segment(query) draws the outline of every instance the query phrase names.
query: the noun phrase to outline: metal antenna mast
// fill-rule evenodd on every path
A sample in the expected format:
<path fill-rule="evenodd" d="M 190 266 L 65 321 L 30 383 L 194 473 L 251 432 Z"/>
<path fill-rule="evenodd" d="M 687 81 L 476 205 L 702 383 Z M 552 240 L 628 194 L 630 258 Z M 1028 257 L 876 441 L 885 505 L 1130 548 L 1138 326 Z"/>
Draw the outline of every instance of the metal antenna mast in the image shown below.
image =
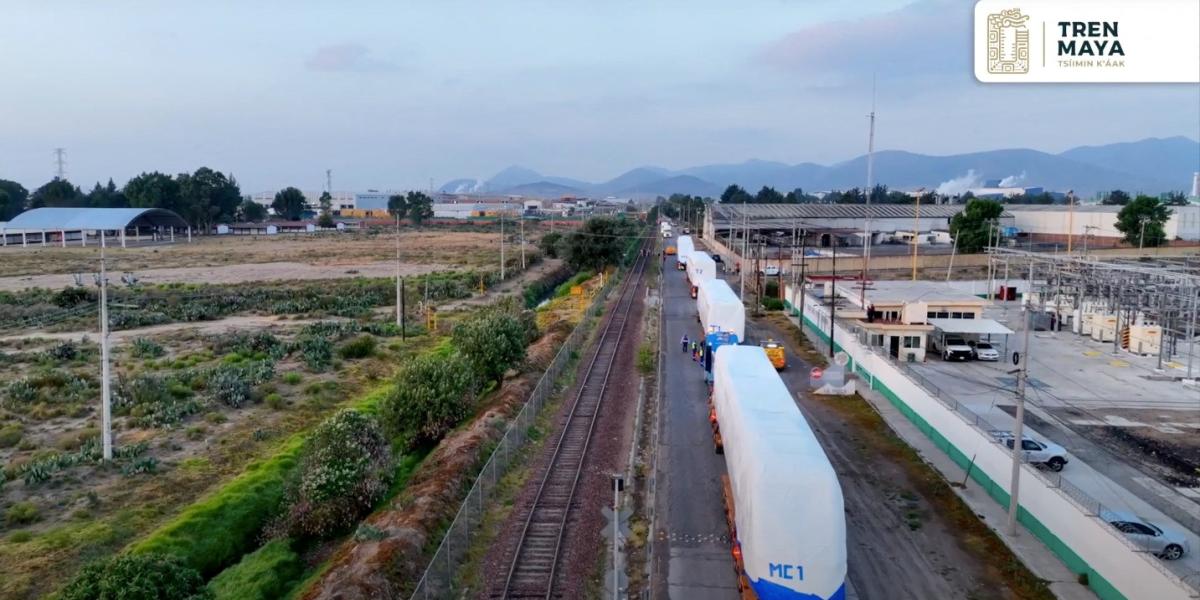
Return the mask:
<path fill-rule="evenodd" d="M 58 147 L 54 149 L 56 165 L 56 179 L 62 180 L 65 179 L 65 155 L 66 151 L 65 148 Z"/>
<path fill-rule="evenodd" d="M 872 83 L 872 107 L 869 115 L 869 134 L 867 164 L 867 174 L 865 196 L 865 208 L 863 252 L 862 274 L 860 284 L 860 306 L 866 310 L 865 293 L 869 271 L 869 264 L 871 248 L 871 219 L 872 213 L 871 200 L 873 181 L 873 146 L 875 122 L 875 106 L 876 100 L 875 79 L 873 74 Z"/>
<path fill-rule="evenodd" d="M 332 194 L 332 169 L 325 169 L 326 183 L 326 191 Z"/>

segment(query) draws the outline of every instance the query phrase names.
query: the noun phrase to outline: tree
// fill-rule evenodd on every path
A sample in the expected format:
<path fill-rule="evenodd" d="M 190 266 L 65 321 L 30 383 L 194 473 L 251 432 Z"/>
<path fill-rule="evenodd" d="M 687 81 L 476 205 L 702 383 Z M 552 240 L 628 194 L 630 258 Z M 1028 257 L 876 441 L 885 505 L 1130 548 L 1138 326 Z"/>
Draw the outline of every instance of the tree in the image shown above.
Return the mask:
<path fill-rule="evenodd" d="M 1118 205 L 1122 206 L 1127 205 L 1130 201 L 1130 197 L 1128 193 L 1118 189 L 1119 190 L 1113 190 L 1103 199 L 1102 204 L 1107 205 Z"/>
<path fill-rule="evenodd" d="M 558 258 L 563 241 L 563 235 L 558 232 L 551 232 L 542 236 L 538 244 L 541 251 L 544 255 L 550 258 Z"/>
<path fill-rule="evenodd" d="M 950 233 L 956 240 L 958 251 L 965 253 L 973 253 L 978 252 L 986 246 L 989 240 L 989 231 L 996 223 L 1003 211 L 1003 206 L 999 203 L 991 200 L 971 199 L 967 203 L 963 211 L 955 215 L 950 222 Z"/>
<path fill-rule="evenodd" d="M 487 381 L 499 381 L 505 372 L 524 358 L 526 349 L 525 327 L 517 317 L 499 312 L 487 312 L 460 323 L 453 329 L 451 338 L 454 345 L 470 365 L 480 380 Z"/>
<path fill-rule="evenodd" d="M 317 221 L 317 225 L 322 228 L 332 228 L 336 226 L 336 224 L 330 212 L 326 211 L 322 211 L 319 215 Z"/>
<path fill-rule="evenodd" d="M 302 192 L 298 189 L 294 187 L 288 187 L 275 194 L 271 207 L 277 215 L 287 220 L 299 220 L 306 207 L 306 201 Z"/>
<path fill-rule="evenodd" d="M 426 220 L 433 217 L 432 199 L 427 195 L 422 192 L 416 191 L 409 191 L 405 199 L 408 217 L 418 228 Z"/>
<path fill-rule="evenodd" d="M 86 200 L 80 189 L 64 179 L 55 178 L 34 191 L 29 199 L 29 208 L 52 207 L 76 207 L 83 206 Z"/>
<path fill-rule="evenodd" d="M 1173 191 L 1167 193 L 1163 199 L 1163 203 L 1168 206 L 1186 206 L 1190 204 L 1187 197 L 1182 191 Z"/>
<path fill-rule="evenodd" d="M 619 221 L 610 217 L 594 217 L 587 220 L 581 228 L 568 234 L 566 238 L 564 258 L 571 267 L 578 271 L 589 270 L 598 271 L 609 265 L 614 265 L 619 262 L 633 232 L 629 223 Z"/>
<path fill-rule="evenodd" d="M 307 441 L 285 491 L 285 511 L 273 528 L 294 538 L 323 538 L 343 530 L 355 523 L 372 508 L 388 489 L 394 472 L 390 445 L 377 420 L 372 416 L 350 409 L 344 409 L 322 422 Z"/>
<path fill-rule="evenodd" d="M 763 186 L 755 196 L 753 201 L 756 203 L 761 203 L 776 204 L 784 202 L 784 196 L 773 188 L 768 186 Z"/>
<path fill-rule="evenodd" d="M 211 598 L 211 594 L 205 587 L 204 580 L 196 570 L 188 567 L 179 558 L 169 555 L 130 553 L 95 562 L 84 567 L 57 597 L 61 600 L 94 600 L 104 598 L 121 598 L 125 600 L 195 600 Z"/>
<path fill-rule="evenodd" d="M 1118 214 L 1115 226 L 1117 230 L 1124 234 L 1123 240 L 1131 245 L 1154 247 L 1162 245 L 1168 241 L 1165 232 L 1164 227 L 1173 211 L 1154 197 L 1140 195 L 1125 205 Z"/>
<path fill-rule="evenodd" d="M 159 172 L 141 173 L 128 181 L 124 187 L 123 192 L 128 201 L 130 206 L 138 208 L 161 208 L 179 212 L 180 196 L 179 183 L 174 178 Z"/>
<path fill-rule="evenodd" d="M 319 207 L 322 212 L 330 212 L 332 208 L 332 197 L 329 191 L 323 191 L 319 199 Z"/>
<path fill-rule="evenodd" d="M 235 217 L 242 200 L 240 188 L 232 177 L 227 177 L 222 173 L 206 167 L 201 167 L 191 174 L 181 174 L 177 176 L 180 192 L 180 200 L 178 212 L 187 220 L 197 225 L 198 230 L 208 231 L 216 221 L 231 220 Z"/>
<path fill-rule="evenodd" d="M 411 446 L 427 445 L 438 441 L 468 415 L 474 399 L 474 381 L 472 367 L 461 354 L 453 353 L 446 357 L 423 354 L 405 363 L 397 374 L 394 387 L 381 403 L 379 409 L 384 428 L 393 437 L 402 437 Z"/>
<path fill-rule="evenodd" d="M 7 221 L 24 210 L 29 196 L 28 191 L 20 184 L 14 181 L 0 179 L 0 221 Z"/>
<path fill-rule="evenodd" d="M 756 200 L 741 187 L 735 184 L 730 184 L 720 196 L 720 203 L 734 203 L 753 202 Z"/>
<path fill-rule="evenodd" d="M 267 210 L 265 206 L 246 197 L 242 202 L 238 209 L 237 220 L 243 222 L 259 222 L 267 219 Z"/>
<path fill-rule="evenodd" d="M 86 196 L 86 202 L 87 206 L 99 208 L 124 208 L 129 206 L 129 202 L 121 190 L 117 188 L 111 177 L 106 186 L 101 186 L 98 181 L 93 188 Z"/>
<path fill-rule="evenodd" d="M 400 219 L 404 219 L 408 212 L 408 207 L 406 197 L 400 194 L 392 194 L 388 200 L 388 212 L 393 218 Z"/>

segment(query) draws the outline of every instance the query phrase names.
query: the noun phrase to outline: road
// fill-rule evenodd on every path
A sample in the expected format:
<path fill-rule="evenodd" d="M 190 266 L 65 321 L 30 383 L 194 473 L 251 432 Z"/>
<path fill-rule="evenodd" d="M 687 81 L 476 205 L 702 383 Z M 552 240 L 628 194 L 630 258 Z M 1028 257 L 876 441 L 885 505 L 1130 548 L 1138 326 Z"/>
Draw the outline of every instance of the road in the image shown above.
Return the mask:
<path fill-rule="evenodd" d="M 658 528 L 656 534 L 655 597 L 679 600 L 736 599 L 738 595 L 723 507 L 720 478 L 725 472 L 724 458 L 714 452 L 708 419 L 707 390 L 701 367 L 680 349 L 680 339 L 685 334 L 692 338 L 699 334 L 696 308 L 683 272 L 674 269 L 675 259 L 668 255 L 663 271 L 662 349 L 663 353 L 661 425 L 658 449 L 659 460 L 657 504 Z"/>

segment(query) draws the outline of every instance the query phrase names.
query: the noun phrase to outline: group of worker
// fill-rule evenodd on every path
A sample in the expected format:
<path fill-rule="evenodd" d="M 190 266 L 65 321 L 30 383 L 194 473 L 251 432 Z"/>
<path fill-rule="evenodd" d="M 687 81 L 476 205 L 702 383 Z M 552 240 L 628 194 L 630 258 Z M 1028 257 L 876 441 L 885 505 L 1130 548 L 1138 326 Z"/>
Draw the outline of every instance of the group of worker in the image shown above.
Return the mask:
<path fill-rule="evenodd" d="M 689 340 L 689 339 L 686 333 L 682 336 L 681 343 L 681 351 L 688 352 L 690 350 L 693 362 L 703 362 L 704 359 L 705 347 L 702 341 L 699 343 L 695 340 Z"/>

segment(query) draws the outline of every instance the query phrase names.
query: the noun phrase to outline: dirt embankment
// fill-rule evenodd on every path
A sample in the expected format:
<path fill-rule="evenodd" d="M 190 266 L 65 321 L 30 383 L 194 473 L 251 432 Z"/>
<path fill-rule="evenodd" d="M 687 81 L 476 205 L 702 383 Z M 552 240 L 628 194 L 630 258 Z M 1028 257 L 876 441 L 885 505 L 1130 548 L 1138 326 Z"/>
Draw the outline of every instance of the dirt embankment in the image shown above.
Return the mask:
<path fill-rule="evenodd" d="M 490 446 L 502 436 L 504 429 L 501 425 L 524 403 L 571 330 L 570 323 L 560 322 L 549 327 L 543 336 L 528 348 L 527 367 L 521 374 L 505 382 L 500 392 L 492 396 L 470 424 L 453 432 L 438 445 L 413 477 L 406 490 L 387 506 L 372 515 L 364 522 L 386 534 L 379 540 L 349 540 L 333 553 L 330 569 L 301 596 L 306 600 L 350 600 L 398 597 L 419 577 L 424 564 L 424 551 L 444 525 L 451 521 L 482 457 L 481 450 Z"/>

